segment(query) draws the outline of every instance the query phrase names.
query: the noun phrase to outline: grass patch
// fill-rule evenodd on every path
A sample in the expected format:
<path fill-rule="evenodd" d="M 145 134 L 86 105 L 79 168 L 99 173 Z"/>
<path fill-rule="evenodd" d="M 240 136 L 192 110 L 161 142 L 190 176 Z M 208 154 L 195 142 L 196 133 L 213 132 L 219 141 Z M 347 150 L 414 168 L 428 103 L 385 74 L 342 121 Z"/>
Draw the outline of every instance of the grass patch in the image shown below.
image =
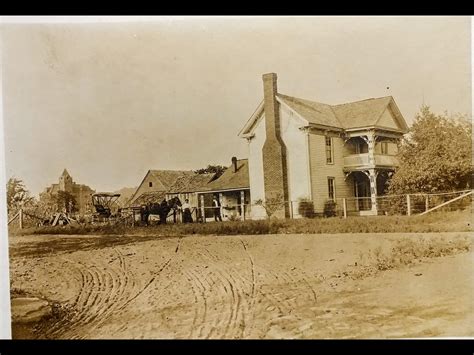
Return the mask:
<path fill-rule="evenodd" d="M 472 231 L 470 211 L 456 211 L 452 212 L 434 213 L 422 216 L 382 216 L 350 217 L 346 219 L 338 217 L 328 218 L 256 220 L 182 224 L 172 224 L 143 227 L 129 227 L 121 225 L 102 225 L 39 227 L 25 229 L 13 234 L 64 234 L 85 235 L 89 234 L 108 235 L 165 235 L 169 236 L 190 235 L 243 235 L 276 234 L 362 233 L 386 233 L 409 232 L 417 233 L 434 232 L 455 232 Z"/>
<path fill-rule="evenodd" d="M 471 251 L 472 245 L 471 240 L 467 237 L 459 237 L 451 239 L 441 237 L 431 238 L 404 238 L 396 241 L 395 245 L 390 250 L 384 250 L 379 246 L 372 250 L 370 249 L 365 253 L 361 252 L 359 255 L 359 260 L 352 269 L 344 274 L 354 279 L 358 279 L 377 274 L 378 272 L 398 268 L 404 266 L 423 262 L 424 260 L 467 252 Z"/>

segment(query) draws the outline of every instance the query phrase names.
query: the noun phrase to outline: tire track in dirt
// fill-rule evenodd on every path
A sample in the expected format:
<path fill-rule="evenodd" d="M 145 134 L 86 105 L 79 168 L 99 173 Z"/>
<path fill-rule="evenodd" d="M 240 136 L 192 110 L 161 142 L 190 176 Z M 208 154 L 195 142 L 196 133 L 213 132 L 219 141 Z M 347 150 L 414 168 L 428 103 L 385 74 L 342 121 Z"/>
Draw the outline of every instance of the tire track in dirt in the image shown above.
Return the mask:
<path fill-rule="evenodd" d="M 93 271 L 95 276 L 94 291 L 95 291 L 94 302 L 88 307 L 84 308 L 87 314 L 79 320 L 76 328 L 82 327 L 81 333 L 89 332 L 94 329 L 98 322 L 107 318 L 107 317 L 113 309 L 119 305 L 125 292 L 127 284 L 125 280 L 126 270 L 119 257 L 119 267 L 117 271 L 114 267 L 103 268 L 101 273 L 96 266 L 89 269 Z M 112 284 L 111 287 L 106 287 L 107 284 Z M 119 253 L 115 249 L 114 252 Z M 107 280 L 112 281 L 108 283 Z"/>
<path fill-rule="evenodd" d="M 185 270 L 184 274 L 187 278 L 187 279 L 191 284 L 191 288 L 193 292 L 194 298 L 194 315 L 191 327 L 190 338 L 201 338 L 203 335 L 204 328 L 207 318 L 207 308 L 208 310 L 206 295 L 206 287 L 204 286 L 202 278 L 198 274 L 191 270 Z"/>
<path fill-rule="evenodd" d="M 241 284 L 241 280 L 236 279 L 232 275 L 237 272 L 221 260 L 217 258 L 206 248 L 202 250 L 192 250 L 198 260 L 202 260 L 206 267 L 199 271 L 193 271 L 192 266 L 187 271 L 187 280 L 191 283 L 191 287 L 194 291 L 195 302 L 194 307 L 202 310 L 194 309 L 194 317 L 188 338 L 221 338 L 238 337 L 241 333 L 241 325 L 240 321 L 244 318 L 242 305 L 243 301 L 244 288 Z M 212 296 L 213 304 L 213 309 L 209 309 L 207 298 L 210 294 Z M 205 308 L 205 313 L 202 309 Z"/>
<path fill-rule="evenodd" d="M 247 244 L 246 244 L 241 237 L 240 240 L 246 255 L 249 261 L 251 270 L 251 288 L 250 297 L 251 299 L 249 303 L 250 314 L 248 315 L 249 321 L 244 323 L 244 327 L 242 332 L 242 336 L 249 335 L 253 329 L 255 324 L 254 320 L 255 316 L 256 293 L 257 287 L 255 264 L 254 260 L 252 256 L 248 250 Z M 250 329 L 245 328 L 245 323 L 250 323 L 251 325 Z"/>
<path fill-rule="evenodd" d="M 120 267 L 122 269 L 124 278 L 123 283 L 124 287 L 120 288 L 118 299 L 116 298 L 111 300 L 113 306 L 109 310 L 105 312 L 105 318 L 103 315 L 100 321 L 96 324 L 94 328 L 101 325 L 106 322 L 107 318 L 122 311 L 145 293 L 161 274 L 169 265 L 176 256 L 179 250 L 181 242 L 181 237 L 180 237 L 175 248 L 174 255 L 161 264 L 159 268 L 145 285 L 135 292 L 133 296 L 131 295 L 136 286 L 134 274 L 128 270 L 123 254 L 117 249 L 114 250 L 118 255 Z M 162 296 L 167 287 L 169 287 L 172 282 L 170 282 L 166 287 L 162 288 L 160 293 L 154 295 L 159 302 L 159 297 Z M 131 287 L 125 287 L 130 284 L 131 283 Z M 126 290 L 130 291 L 124 295 Z"/>
<path fill-rule="evenodd" d="M 62 320 L 53 325 L 47 334 L 56 337 L 74 339 L 87 337 L 95 328 L 103 324 L 114 313 L 122 310 L 146 291 L 159 275 L 169 264 L 172 258 L 163 263 L 153 277 L 148 281 L 146 285 L 133 294 L 133 291 L 136 287 L 136 283 L 129 280 L 134 280 L 134 275 L 128 269 L 123 255 L 119 249 L 112 247 L 112 251 L 116 254 L 116 259 L 111 260 L 118 260 L 118 266 L 110 265 L 110 261 L 107 265 L 84 265 L 83 263 L 68 259 L 65 260 L 73 265 L 75 272 L 79 274 L 79 279 L 82 280 L 80 291 L 72 305 L 75 312 L 73 316 L 68 320 Z M 179 250 L 180 238 L 177 246 L 175 250 L 175 255 Z"/>
<path fill-rule="evenodd" d="M 175 249 L 175 255 L 174 255 L 165 261 L 160 267 L 157 272 L 155 272 L 152 278 L 147 282 L 145 286 L 141 289 L 132 297 L 126 301 L 123 305 L 118 308 L 118 310 L 122 310 L 123 309 L 140 296 L 151 286 L 160 275 L 162 273 L 164 269 L 168 267 L 171 262 L 176 256 L 178 254 L 181 242 L 182 237 L 179 237 L 178 240 L 177 245 Z"/>

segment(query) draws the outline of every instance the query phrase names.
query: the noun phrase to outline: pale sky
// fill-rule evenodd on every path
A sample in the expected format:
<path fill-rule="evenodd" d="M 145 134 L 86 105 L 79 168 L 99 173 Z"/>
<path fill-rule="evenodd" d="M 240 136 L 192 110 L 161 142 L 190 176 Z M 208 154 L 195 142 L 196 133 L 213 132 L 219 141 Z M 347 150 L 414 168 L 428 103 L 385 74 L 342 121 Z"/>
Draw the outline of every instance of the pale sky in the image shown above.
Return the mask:
<path fill-rule="evenodd" d="M 150 21 L 99 23 L 11 24 L 2 24 L 2 54 L 3 108 L 7 177 L 15 176 L 24 180 L 28 188 L 35 194 L 56 181 L 66 167 L 76 182 L 86 184 L 99 191 L 110 191 L 138 185 L 148 169 L 195 169 L 212 164 L 230 165 L 231 157 L 247 158 L 247 142 L 236 135 L 263 98 L 261 74 L 269 72 L 277 72 L 279 93 L 330 104 L 335 104 L 382 96 L 392 95 L 409 125 L 424 100 L 436 112 L 471 113 L 471 62 L 470 17 L 258 17 L 154 18 Z"/>

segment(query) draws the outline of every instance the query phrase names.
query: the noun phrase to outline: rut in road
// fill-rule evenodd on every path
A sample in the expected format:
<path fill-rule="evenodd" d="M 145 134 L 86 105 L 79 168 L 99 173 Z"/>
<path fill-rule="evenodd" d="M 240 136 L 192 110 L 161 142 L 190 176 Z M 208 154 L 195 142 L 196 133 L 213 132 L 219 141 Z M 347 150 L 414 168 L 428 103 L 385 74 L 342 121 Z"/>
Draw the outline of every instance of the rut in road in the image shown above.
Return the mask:
<path fill-rule="evenodd" d="M 112 251 L 116 254 L 117 263 L 100 263 L 92 265 L 87 265 L 70 259 L 66 259 L 71 265 L 76 278 L 80 280 L 80 292 L 70 306 L 74 311 L 73 315 L 68 319 L 61 320 L 52 326 L 46 334 L 47 337 L 73 339 L 79 339 L 86 338 L 93 333 L 94 329 L 102 325 L 113 314 L 122 310 L 143 294 L 170 263 L 174 256 L 164 262 L 145 285 L 141 287 L 136 283 L 137 278 L 127 265 L 126 261 L 119 248 L 111 247 Z M 179 237 L 175 250 L 175 256 L 178 252 L 181 240 Z"/>

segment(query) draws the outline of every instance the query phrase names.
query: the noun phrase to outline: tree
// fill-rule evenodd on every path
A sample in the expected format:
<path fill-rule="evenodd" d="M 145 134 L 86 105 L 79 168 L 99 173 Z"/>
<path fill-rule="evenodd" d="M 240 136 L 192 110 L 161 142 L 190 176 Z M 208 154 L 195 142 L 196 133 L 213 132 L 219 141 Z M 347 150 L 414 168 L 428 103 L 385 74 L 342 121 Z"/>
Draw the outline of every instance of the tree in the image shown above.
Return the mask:
<path fill-rule="evenodd" d="M 8 180 L 7 185 L 7 208 L 9 213 L 16 211 L 21 207 L 29 204 L 33 202 L 34 198 L 30 194 L 30 193 L 26 188 L 22 180 L 13 177 Z"/>
<path fill-rule="evenodd" d="M 66 213 L 70 213 L 78 211 L 75 196 L 70 193 L 65 191 L 59 190 L 56 196 L 56 200 L 58 207 L 62 210 L 66 211 Z"/>
<path fill-rule="evenodd" d="M 278 211 L 285 208 L 285 202 L 284 197 L 282 194 L 278 193 L 274 196 L 269 198 L 264 199 L 266 200 L 260 199 L 256 200 L 255 203 L 257 205 L 263 207 L 267 215 L 268 220 L 269 219 Z"/>
<path fill-rule="evenodd" d="M 470 188 L 473 170 L 471 161 L 472 153 L 472 142 L 471 138 L 472 130 L 471 123 L 464 116 L 450 117 L 446 114 L 438 115 L 431 112 L 428 106 L 422 106 L 420 112 L 416 115 L 415 120 L 408 134 L 401 143 L 399 157 L 400 165 L 390 181 L 388 190 L 389 194 L 399 194 L 421 192 L 429 193 L 447 191 L 460 190 Z"/>
<path fill-rule="evenodd" d="M 225 171 L 228 168 L 220 165 L 209 165 L 205 168 L 202 168 L 194 171 L 195 173 L 200 174 L 212 173 L 215 174 L 214 178 L 216 179 L 222 175 Z"/>

